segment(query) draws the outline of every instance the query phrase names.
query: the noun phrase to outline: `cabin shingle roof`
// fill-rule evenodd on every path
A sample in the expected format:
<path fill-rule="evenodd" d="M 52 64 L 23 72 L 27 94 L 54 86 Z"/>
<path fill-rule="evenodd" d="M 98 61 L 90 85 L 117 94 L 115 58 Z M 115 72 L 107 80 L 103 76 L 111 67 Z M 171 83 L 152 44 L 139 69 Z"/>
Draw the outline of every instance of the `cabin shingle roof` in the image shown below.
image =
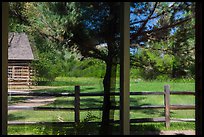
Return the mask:
<path fill-rule="evenodd" d="M 8 60 L 34 60 L 34 56 L 30 45 L 29 40 L 26 34 L 24 33 L 22 33 L 10 32 L 8 38 Z"/>

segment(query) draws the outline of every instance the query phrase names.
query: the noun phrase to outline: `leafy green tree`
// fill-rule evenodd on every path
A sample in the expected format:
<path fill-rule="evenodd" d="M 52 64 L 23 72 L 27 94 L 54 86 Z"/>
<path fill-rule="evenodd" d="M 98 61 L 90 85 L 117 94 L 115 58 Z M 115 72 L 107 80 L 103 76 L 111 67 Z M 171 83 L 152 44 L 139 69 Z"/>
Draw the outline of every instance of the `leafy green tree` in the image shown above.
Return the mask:
<path fill-rule="evenodd" d="M 174 57 L 174 59 L 172 71 L 172 77 L 175 78 L 186 77 L 190 77 L 194 78 L 195 74 L 195 28 L 195 21 L 193 18 L 193 20 L 184 24 L 183 24 L 177 28 L 177 30 L 173 36 L 174 41 L 172 47 L 172 54 Z"/>
<path fill-rule="evenodd" d="M 27 20 L 27 18 L 24 14 L 23 12 L 25 8 L 23 7 L 25 7 L 25 3 L 23 2 L 10 2 L 9 5 L 9 31 L 12 32 L 25 32 L 27 30 L 29 23 Z"/>
<path fill-rule="evenodd" d="M 171 77 L 173 60 L 174 60 L 174 56 L 172 54 L 168 54 L 167 51 L 172 43 L 169 42 L 171 41 L 162 41 L 158 42 L 147 42 L 148 46 L 147 48 L 139 49 L 139 52 L 133 56 L 132 57 L 131 66 L 133 66 L 140 69 L 141 70 L 140 75 L 142 75 L 142 78 L 145 79 L 150 80 L 158 78 L 163 76 L 164 78 Z"/>

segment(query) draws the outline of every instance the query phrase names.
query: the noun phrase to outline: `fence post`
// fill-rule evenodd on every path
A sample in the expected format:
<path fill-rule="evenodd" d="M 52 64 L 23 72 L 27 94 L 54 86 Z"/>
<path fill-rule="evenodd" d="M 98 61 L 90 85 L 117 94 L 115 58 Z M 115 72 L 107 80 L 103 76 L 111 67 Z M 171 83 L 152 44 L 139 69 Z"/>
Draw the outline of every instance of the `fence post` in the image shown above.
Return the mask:
<path fill-rule="evenodd" d="M 169 85 L 165 85 L 164 88 L 164 98 L 165 112 L 165 124 L 166 128 L 169 128 L 170 126 L 170 86 Z"/>
<path fill-rule="evenodd" d="M 75 99 L 74 104 L 75 118 L 75 123 L 78 124 L 79 124 L 80 120 L 80 86 L 76 85 L 78 86 L 75 86 Z"/>

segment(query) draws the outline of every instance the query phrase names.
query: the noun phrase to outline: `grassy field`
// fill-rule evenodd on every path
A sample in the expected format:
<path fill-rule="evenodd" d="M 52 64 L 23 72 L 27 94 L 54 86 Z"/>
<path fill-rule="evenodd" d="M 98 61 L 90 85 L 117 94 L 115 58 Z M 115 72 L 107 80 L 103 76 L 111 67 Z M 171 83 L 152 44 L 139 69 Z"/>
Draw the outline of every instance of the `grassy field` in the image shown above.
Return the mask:
<path fill-rule="evenodd" d="M 52 83 L 50 81 L 50 86 L 54 86 L 57 88 L 49 88 L 39 89 L 33 88 L 33 91 L 38 92 L 65 92 L 74 93 L 74 85 L 81 85 L 81 92 L 102 92 L 103 90 L 102 79 L 92 78 L 56 78 L 56 81 Z M 74 121 L 74 113 L 71 111 L 38 111 L 26 110 L 24 111 L 10 112 L 8 117 L 9 121 L 36 121 L 40 122 L 44 121 L 46 122 L 59 121 L 59 118 L 64 121 Z M 170 85 L 170 91 L 195 91 L 195 85 L 194 81 L 185 81 L 181 80 L 164 82 L 158 81 L 139 81 L 131 79 L 130 84 L 130 92 L 145 91 L 154 91 L 163 92 L 164 88 L 166 84 Z M 73 130 L 73 126 L 68 126 L 62 127 L 65 131 L 54 128 L 53 127 L 53 131 L 48 131 L 48 129 L 52 129 L 45 126 L 35 126 L 31 125 L 27 126 L 16 126 L 8 126 L 8 134 L 75 134 L 71 132 L 77 128 L 76 126 Z M 164 123 L 153 123 L 131 124 L 131 130 L 168 130 L 172 130 L 195 129 L 195 122 L 183 122 L 181 123 L 171 123 L 171 127 L 168 129 L 165 128 Z M 146 96 L 142 95 L 140 96 L 130 96 L 130 106 L 153 105 L 163 105 L 163 96 L 159 95 L 150 95 Z M 164 117 L 164 109 L 150 109 L 148 110 L 130 110 L 130 119 L 139 118 L 145 118 Z M 102 97 L 80 97 L 80 108 L 95 107 L 101 107 L 103 99 Z M 45 106 L 60 107 L 69 107 L 73 108 L 74 98 L 70 97 L 58 97 L 54 102 L 50 104 Z M 172 104 L 195 104 L 195 97 L 191 96 L 171 95 L 170 102 Z M 80 111 L 80 120 L 82 121 L 86 120 L 95 121 L 101 121 L 101 111 Z M 171 110 L 171 118 L 195 118 L 195 110 Z M 11 103 L 15 103 L 23 100 L 26 98 L 13 98 Z M 117 109 L 114 113 L 114 119 L 119 121 L 119 112 Z M 90 129 L 97 128 L 97 126 L 95 125 L 90 127 L 84 126 L 86 129 L 86 134 Z M 117 80 L 116 91 L 117 93 L 119 90 L 119 80 Z M 120 104 L 119 103 L 119 97 L 115 97 L 116 105 Z M 118 125 L 116 125 L 114 130 L 118 130 Z"/>

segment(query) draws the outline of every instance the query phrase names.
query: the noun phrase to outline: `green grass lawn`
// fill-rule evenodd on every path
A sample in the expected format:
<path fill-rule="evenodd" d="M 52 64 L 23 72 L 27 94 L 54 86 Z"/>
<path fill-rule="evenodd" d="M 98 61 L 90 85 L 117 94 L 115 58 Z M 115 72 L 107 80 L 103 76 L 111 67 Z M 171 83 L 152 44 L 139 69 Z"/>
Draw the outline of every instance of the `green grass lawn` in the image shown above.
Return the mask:
<path fill-rule="evenodd" d="M 57 78 L 55 84 L 57 87 L 57 81 L 60 81 L 57 89 L 52 89 L 34 90 L 34 92 L 65 92 L 74 93 L 74 85 L 80 85 L 81 92 L 102 92 L 103 90 L 102 79 L 92 78 Z M 11 121 L 36 121 L 40 122 L 43 121 L 59 121 L 59 118 L 65 121 L 74 121 L 74 115 L 73 111 L 39 111 L 25 110 L 23 111 L 13 112 L 9 113 L 8 120 Z M 157 81 L 143 81 L 137 82 L 134 80 L 130 80 L 130 92 L 145 91 L 154 91 L 163 92 L 165 85 L 170 84 L 170 91 L 195 91 L 195 83 L 191 81 L 190 82 L 176 81 L 163 82 Z M 168 129 L 165 128 L 164 123 L 153 123 L 131 124 L 131 129 L 135 130 L 138 129 L 143 128 L 143 130 L 149 130 L 149 128 L 152 130 L 170 130 L 195 129 L 195 122 L 180 122 L 178 123 L 171 123 L 171 127 Z M 155 105 L 163 105 L 163 101 L 164 97 L 161 95 L 145 95 L 135 96 L 131 95 L 130 98 L 130 106 Z M 130 110 L 130 119 L 139 118 L 147 118 L 164 117 L 164 109 L 150 109 L 148 110 Z M 17 126 L 8 126 L 8 134 L 41 134 L 43 129 L 36 125 L 33 129 L 33 125 L 25 126 Z M 102 105 L 103 97 L 80 97 L 80 108 L 97 107 L 101 107 Z M 188 104 L 195 105 L 195 96 L 179 95 L 171 95 L 170 100 L 170 104 Z M 56 101 L 46 106 L 59 107 L 74 107 L 74 97 L 57 97 Z M 171 118 L 195 118 L 195 110 L 171 110 Z M 96 118 L 92 121 L 101 121 L 101 111 L 80 111 L 80 120 L 83 121 L 90 114 Z M 117 109 L 114 113 L 114 119 L 119 121 L 119 112 Z M 119 105 L 119 97 L 117 96 L 115 97 L 116 105 Z M 119 90 L 119 80 L 117 80 L 116 91 L 117 93 Z M 22 128 L 24 128 L 26 132 L 21 132 Z M 63 83 L 64 80 L 67 86 L 63 85 Z M 56 133 L 50 132 L 49 134 L 58 134 Z M 18 101 L 21 99 L 15 99 Z M 70 126 L 70 131 L 72 128 Z M 63 132 L 57 133 L 59 134 Z M 42 133 L 45 134 L 45 132 Z"/>
<path fill-rule="evenodd" d="M 78 127 L 71 125 L 62 125 L 58 126 L 54 125 L 26 125 L 10 126 L 8 127 L 9 135 L 78 135 L 76 134 L 83 135 L 98 135 L 98 133 L 100 126 L 96 124 L 92 124 L 88 123 L 90 124 L 85 124 L 81 125 Z M 146 131 L 153 131 L 157 132 L 167 130 L 195 130 L 194 127 L 195 127 L 195 123 L 191 122 L 180 122 L 178 123 L 171 123 L 171 127 L 167 129 L 165 128 L 163 123 L 145 123 L 135 124 L 131 124 L 130 129 L 131 133 L 138 132 L 142 135 L 145 134 Z M 113 128 L 113 131 L 118 133 L 119 136 L 119 125 L 115 125 Z M 82 128 L 85 127 L 87 128 Z"/>

